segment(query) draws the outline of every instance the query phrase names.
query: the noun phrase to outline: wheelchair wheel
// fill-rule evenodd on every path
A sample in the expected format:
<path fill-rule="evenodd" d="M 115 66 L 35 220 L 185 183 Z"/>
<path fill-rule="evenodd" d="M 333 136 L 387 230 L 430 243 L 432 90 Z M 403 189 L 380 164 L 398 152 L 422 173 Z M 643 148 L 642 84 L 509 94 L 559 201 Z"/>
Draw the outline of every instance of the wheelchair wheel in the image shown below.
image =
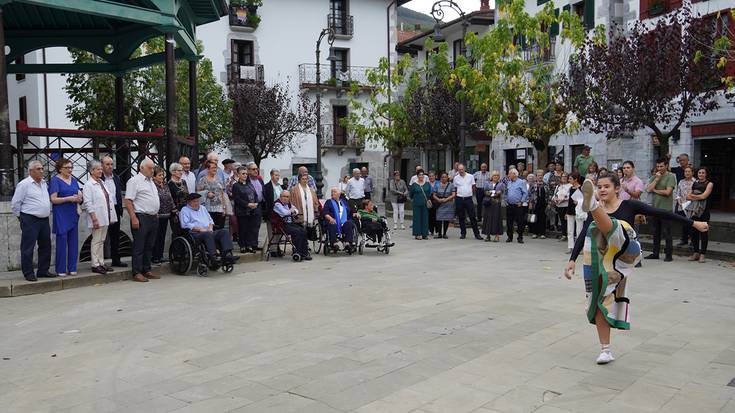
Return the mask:
<path fill-rule="evenodd" d="M 296 253 L 295 252 L 292 256 L 293 261 L 296 262 L 300 262 L 302 258 L 300 254 Z"/>
<path fill-rule="evenodd" d="M 365 242 L 363 238 L 361 237 L 358 242 L 357 245 L 357 251 L 359 255 L 363 255 L 364 253 L 364 246 Z"/>
<path fill-rule="evenodd" d="M 387 255 L 390 253 L 390 247 L 387 245 L 386 245 L 383 252 Z"/>
<path fill-rule="evenodd" d="M 324 232 L 322 228 L 321 224 L 317 223 L 315 226 L 315 230 L 317 235 L 316 239 L 312 241 L 312 250 L 315 254 L 319 254 L 324 245 L 326 241 Z"/>
<path fill-rule="evenodd" d="M 197 268 L 197 272 L 199 276 L 204 277 L 208 277 L 208 266 L 205 264 L 207 263 L 199 262 Z"/>
<path fill-rule="evenodd" d="M 222 269 L 224 273 L 231 273 L 234 269 L 234 265 L 232 264 L 227 264 L 222 266 Z"/>
<path fill-rule="evenodd" d="M 194 260 L 192 248 L 189 242 L 183 237 L 176 237 L 171 243 L 169 250 L 169 266 L 174 273 L 181 275 L 187 274 L 190 270 Z"/>

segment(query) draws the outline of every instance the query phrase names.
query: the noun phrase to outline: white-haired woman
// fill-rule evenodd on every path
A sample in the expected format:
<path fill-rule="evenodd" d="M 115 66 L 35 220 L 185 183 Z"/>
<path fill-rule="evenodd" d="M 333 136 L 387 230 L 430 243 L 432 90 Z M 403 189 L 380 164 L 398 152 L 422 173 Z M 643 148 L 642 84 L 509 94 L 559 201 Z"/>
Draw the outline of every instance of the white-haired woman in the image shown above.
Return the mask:
<path fill-rule="evenodd" d="M 115 209 L 116 194 L 109 189 L 103 184 L 102 177 L 103 172 L 101 163 L 97 161 L 92 161 L 89 166 L 89 174 L 90 178 L 84 186 L 83 191 L 83 196 L 85 208 L 87 212 L 87 222 L 88 226 L 92 231 L 92 237 L 90 250 L 92 271 L 99 274 L 105 274 L 113 268 L 107 267 L 104 262 L 104 244 L 107 234 L 108 226 L 113 223 L 117 222 L 117 215 Z"/>

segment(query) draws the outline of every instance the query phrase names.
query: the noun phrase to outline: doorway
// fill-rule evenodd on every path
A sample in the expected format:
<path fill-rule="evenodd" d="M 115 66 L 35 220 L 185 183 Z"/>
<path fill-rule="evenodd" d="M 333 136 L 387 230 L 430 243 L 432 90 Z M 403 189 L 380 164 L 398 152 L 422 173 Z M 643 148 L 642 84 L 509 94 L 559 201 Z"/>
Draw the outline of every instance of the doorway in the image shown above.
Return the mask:
<path fill-rule="evenodd" d="M 712 209 L 730 212 L 735 212 L 735 138 L 729 136 L 728 138 L 710 139 L 703 139 L 699 140 L 700 152 L 700 165 L 708 168 L 710 175 L 710 179 L 713 183 L 713 191 L 711 196 L 712 202 Z"/>

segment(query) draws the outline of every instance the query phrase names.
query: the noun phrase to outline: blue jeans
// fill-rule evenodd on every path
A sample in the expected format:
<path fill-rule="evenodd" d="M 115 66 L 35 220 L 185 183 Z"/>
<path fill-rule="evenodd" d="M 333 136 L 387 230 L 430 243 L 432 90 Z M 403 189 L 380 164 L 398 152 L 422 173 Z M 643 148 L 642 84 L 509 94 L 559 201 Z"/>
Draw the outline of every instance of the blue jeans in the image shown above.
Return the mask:
<path fill-rule="evenodd" d="M 33 255 L 36 244 L 38 244 L 38 270 L 37 275 L 47 275 L 50 266 L 51 252 L 50 226 L 48 217 L 44 218 L 39 218 L 29 214 L 21 213 L 19 218 L 22 233 L 21 244 L 21 266 L 24 277 L 31 278 L 34 276 L 33 265 Z"/>

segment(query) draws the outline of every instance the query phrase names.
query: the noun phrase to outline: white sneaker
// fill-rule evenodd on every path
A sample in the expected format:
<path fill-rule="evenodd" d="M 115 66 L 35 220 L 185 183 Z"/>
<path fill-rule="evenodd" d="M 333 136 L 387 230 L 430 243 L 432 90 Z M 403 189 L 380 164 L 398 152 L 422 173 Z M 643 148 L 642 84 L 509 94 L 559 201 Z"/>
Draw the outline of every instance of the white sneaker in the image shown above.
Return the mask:
<path fill-rule="evenodd" d="M 57 276 L 60 277 L 66 277 L 67 275 L 67 273 L 58 273 Z"/>
<path fill-rule="evenodd" d="M 401 230 L 405 230 L 406 229 L 405 225 L 402 224 L 401 226 Z"/>
<path fill-rule="evenodd" d="M 609 363 L 615 360 L 610 350 L 606 350 L 601 352 L 599 356 L 597 358 L 596 363 L 599 365 L 604 365 Z"/>
<path fill-rule="evenodd" d="M 588 179 L 583 182 L 581 189 L 583 196 L 582 209 L 585 213 L 593 210 L 597 208 L 598 204 L 594 192 L 594 183 Z"/>
<path fill-rule="evenodd" d="M 398 226 L 396 225 L 394 225 L 393 230 L 397 230 L 398 228 Z"/>

